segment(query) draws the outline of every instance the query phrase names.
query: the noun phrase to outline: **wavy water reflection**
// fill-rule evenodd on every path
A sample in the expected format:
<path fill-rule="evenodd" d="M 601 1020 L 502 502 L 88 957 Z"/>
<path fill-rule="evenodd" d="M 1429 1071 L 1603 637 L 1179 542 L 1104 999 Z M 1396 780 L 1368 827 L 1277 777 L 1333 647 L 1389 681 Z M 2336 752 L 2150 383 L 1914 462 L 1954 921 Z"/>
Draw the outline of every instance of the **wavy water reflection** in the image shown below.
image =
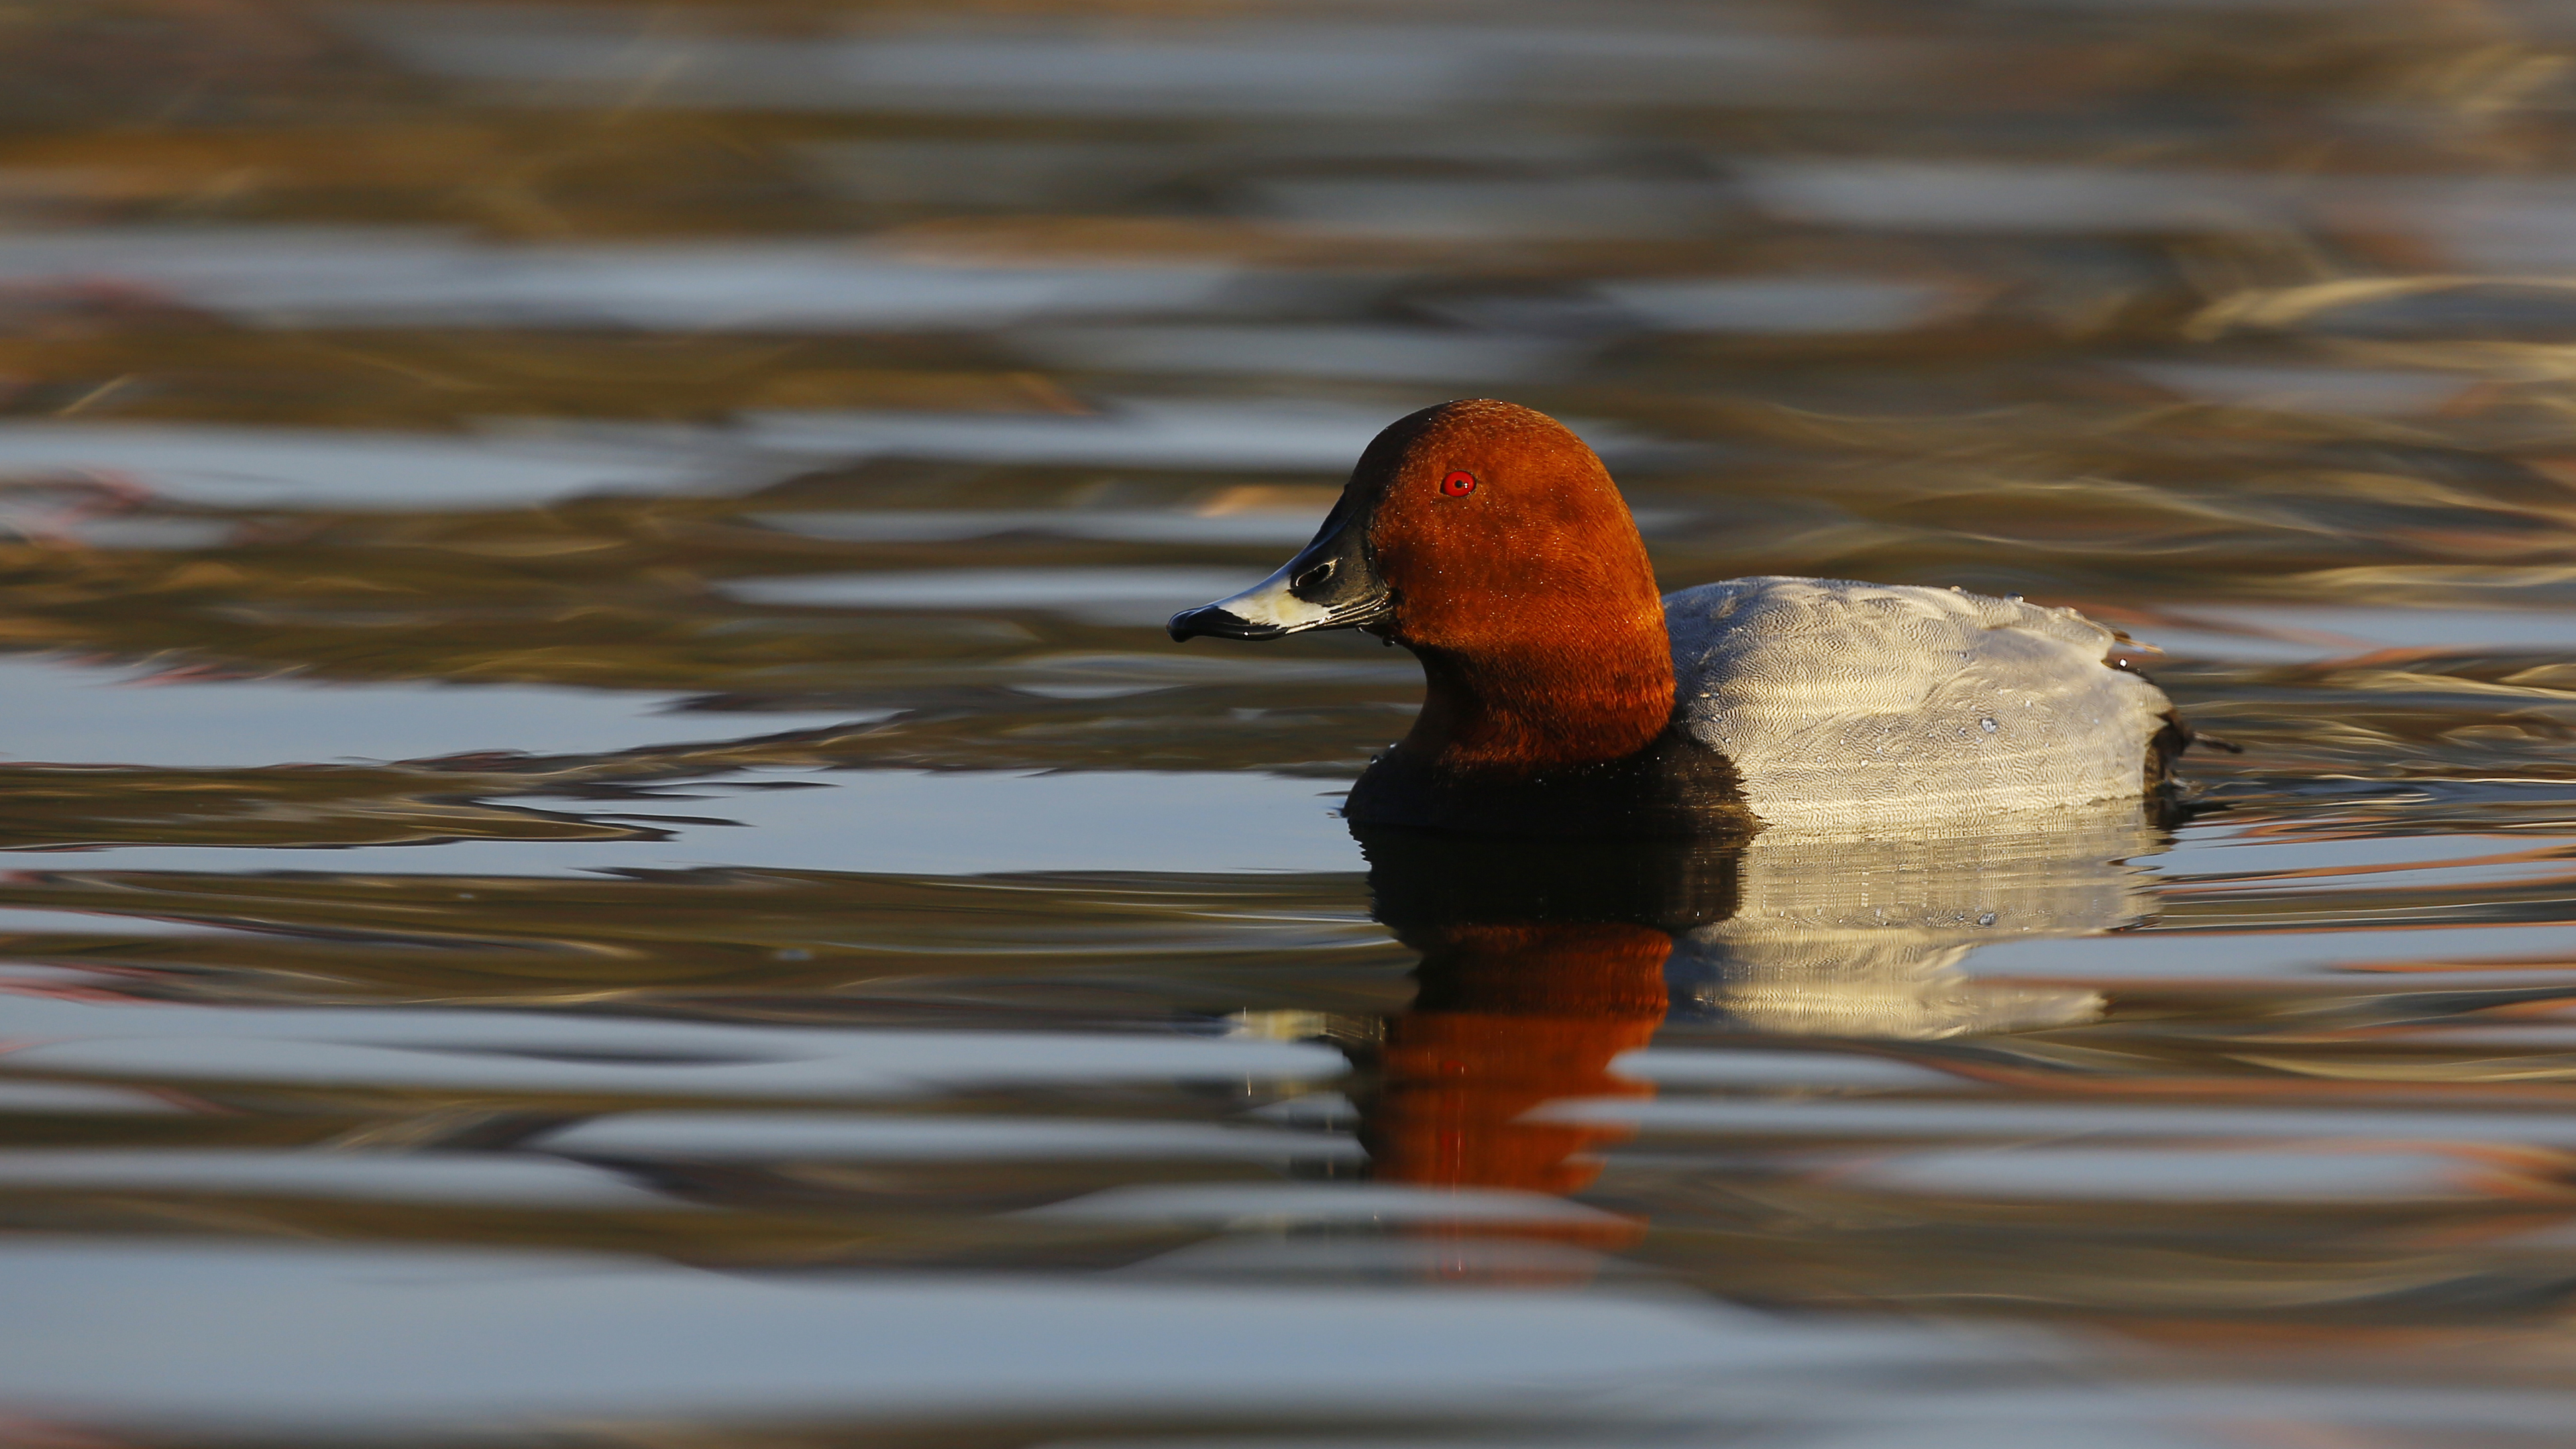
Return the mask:
<path fill-rule="evenodd" d="M 0 1438 L 37 1444 L 1213 1445 L 1725 1443 L 1780 1449 L 2548 1445 L 2576 1412 L 2562 1324 L 2576 1268 L 2575 457 L 2568 444 L 2576 26 L 2533 3 L 1532 4 L 1218 5 L 43 0 L 0 7 L 0 1268 Z M 1774 831 L 1686 850 L 1349 837 L 1333 804 L 1417 705 L 1412 663 L 1350 636 L 1214 655 L 1170 648 L 1161 616 L 1260 576 L 1314 528 L 1361 444 L 1391 417 L 1481 391 L 1567 417 L 1614 467 L 1666 586 L 1792 572 L 2027 594 L 2129 629 L 2184 712 L 2245 754 L 2195 756 L 2181 809 L 1840 841 Z"/>

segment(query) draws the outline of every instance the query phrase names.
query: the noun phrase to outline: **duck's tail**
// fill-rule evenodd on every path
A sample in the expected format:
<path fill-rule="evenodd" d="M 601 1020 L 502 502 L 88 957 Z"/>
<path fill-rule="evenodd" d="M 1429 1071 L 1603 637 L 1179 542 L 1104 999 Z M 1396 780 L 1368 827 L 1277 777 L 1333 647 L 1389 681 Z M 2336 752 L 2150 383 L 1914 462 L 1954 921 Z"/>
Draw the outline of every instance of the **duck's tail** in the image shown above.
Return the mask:
<path fill-rule="evenodd" d="M 2162 717 L 2164 723 L 2149 740 L 2145 763 L 2145 784 L 2148 794 L 2156 793 L 2174 783 L 2173 762 L 2187 750 L 2196 747 L 2234 754 L 2244 753 L 2241 746 L 2196 729 L 2183 719 L 2177 709 L 2168 709 Z"/>

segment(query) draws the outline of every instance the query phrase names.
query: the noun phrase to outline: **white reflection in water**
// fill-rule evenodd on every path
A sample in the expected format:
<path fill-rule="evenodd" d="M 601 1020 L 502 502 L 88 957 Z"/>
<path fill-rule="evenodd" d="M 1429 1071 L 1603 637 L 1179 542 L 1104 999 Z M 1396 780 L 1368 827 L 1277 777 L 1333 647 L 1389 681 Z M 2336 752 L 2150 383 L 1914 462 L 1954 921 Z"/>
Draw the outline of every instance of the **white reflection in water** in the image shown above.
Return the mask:
<path fill-rule="evenodd" d="M 1062 614 L 1104 624 L 1138 625 L 1160 623 L 1175 613 L 1242 588 L 1242 573 L 1203 568 L 1118 567 L 1114 568 L 1007 568 L 813 575 L 731 580 L 719 586 L 721 592 L 746 603 L 872 609 L 1029 609 Z"/>
<path fill-rule="evenodd" d="M 2465 1155 L 2433 1151 L 2288 1147 L 2260 1151 L 2171 1148 L 2070 1147 L 2049 1145 L 1968 1151 L 1899 1153 L 1828 1171 L 1827 1179 L 1839 1185 L 1908 1193 L 2028 1200 L 2348 1202 L 2479 1197 L 2492 1193 L 2505 1176 Z"/>
<path fill-rule="evenodd" d="M 846 411 L 824 412 L 755 411 L 744 415 L 740 436 L 754 447 L 778 452 L 852 456 L 885 455 L 988 462 L 1275 469 L 1345 474 L 1367 444 L 1389 422 L 1389 407 L 1314 401 L 1259 401 L 1127 398 L 1093 414 L 1021 415 Z M 1610 424 L 1566 419 L 1596 449 L 1614 457 L 1647 441 L 1635 431 Z M 1442 400 L 1426 393 L 1416 407 Z"/>
<path fill-rule="evenodd" d="M 167 1099 L 145 1091 L 104 1085 L 0 1078 L 0 1113 L 11 1115 L 97 1114 L 120 1115 L 134 1114 L 155 1115 L 174 1113 L 184 1109 Z"/>
<path fill-rule="evenodd" d="M 1185 177 L 1222 161 L 1210 147 L 1193 143 L 1115 141 L 1095 137 L 1072 142 L 907 138 L 896 139 L 825 140 L 799 144 L 794 150 L 819 180 L 843 195 L 872 204 L 1022 212 L 1034 206 L 1070 207 L 1081 203 L 1128 199 L 1159 183 Z"/>
<path fill-rule="evenodd" d="M 1555 1122 L 1632 1124 L 1650 1133 L 1836 1138 L 1841 1137 L 1945 1138 L 2089 1136 L 2095 1138 L 2176 1138 L 2266 1141 L 2342 1140 L 2368 1142 L 2576 1147 L 2576 1121 L 2544 1111 L 2526 1112 L 2145 1105 L 2110 1101 L 2038 1102 L 1995 1099 L 1920 1101 L 1607 1098 L 1557 1102 L 1534 1115 Z"/>
<path fill-rule="evenodd" d="M 1603 1173 L 1603 1150 L 1696 1104 L 1655 1103 L 1657 1090 L 1712 1092 L 1791 1111 L 1776 1131 L 1795 1134 L 1804 1095 L 1845 1107 L 1881 1094 L 1984 1088 L 1931 1066 L 1856 1051 L 1650 1047 L 1669 1021 L 1705 1042 L 1712 1028 L 1761 1037 L 1921 1040 L 2090 1021 L 2104 1003 L 2091 989 L 1982 982 L 1961 969 L 1967 955 L 1990 941 L 2081 937 L 2131 923 L 2148 908 L 2144 877 L 2118 860 L 2152 851 L 2156 840 L 2135 800 L 1984 822 L 1920 822 L 1899 839 L 1870 839 L 1770 827 L 1749 841 L 1528 843 L 1366 828 L 1373 916 L 1421 956 L 1413 1001 L 1366 1038 L 1347 1104 L 1379 1184 L 1575 1195 Z M 1268 1113 L 1276 1121 L 1316 1120 L 1295 1102 Z M 1342 1104 L 1313 1104 L 1324 1121 Z"/>
<path fill-rule="evenodd" d="M 449 1050 L 304 1042 L 287 1051 L 257 1037 L 157 1037 L 40 1043 L 11 1054 L 12 1065 L 30 1070 L 182 1082 L 234 1082 L 340 1089 L 361 1085 L 378 1089 L 659 1095 L 685 1091 L 716 1098 L 850 1099 L 918 1094 L 931 1083 L 860 1058 L 670 1064 L 552 1060 L 467 1046 Z M 995 1075 L 1047 1082 L 1060 1081 L 1062 1074 L 1026 1062 Z M 968 1059 L 945 1069 L 980 1076 Z M 1140 1067 L 1134 1075 L 1151 1078 L 1163 1075 Z"/>
<path fill-rule="evenodd" d="M 133 484 L 169 502 L 234 509 L 450 510 L 534 507 L 592 494 L 660 494 L 741 490 L 785 471 L 774 462 L 764 466 L 708 436 L 695 447 L 621 447 L 563 439 L 450 436 L 367 431 L 141 423 L 96 424 L 0 422 L 0 477 L 105 476 Z"/>
<path fill-rule="evenodd" d="M 1223 1075 L 1337 1073 L 1339 1059 L 1321 1046 L 1243 1036 L 1208 1038 L 1153 1032 L 953 1032 L 732 1023 L 535 1010 L 491 1010 L 434 1006 L 289 1008 L 191 1005 L 119 999 L 105 1001 L 0 992 L 0 1038 L 217 1038 L 354 1043 L 432 1052 L 513 1054 L 531 1059 L 632 1058 L 625 1066 L 664 1060 L 676 1068 L 850 1058 L 909 1079 L 975 1080 L 1037 1074 L 1114 1079 L 1130 1064 L 1149 1077 L 1197 1064 Z"/>
<path fill-rule="evenodd" d="M 962 541 L 1019 534 L 1129 542 L 1234 545 L 1302 545 L 1314 535 L 1330 497 L 1318 507 L 1214 512 L 1167 509 L 850 510 L 829 512 L 774 512 L 749 515 L 754 522 L 808 536 L 873 543 Z"/>
<path fill-rule="evenodd" d="M 2424 182 L 2395 197 L 2365 199 L 2352 208 L 2361 223 L 2412 227 L 2437 246 L 2448 262 L 2462 270 L 2509 276 L 2548 275 L 2576 266 L 2576 185 L 2560 176 L 2524 177 L 2502 176 Z"/>
<path fill-rule="evenodd" d="M 1983 1418 L 1967 1423 L 1909 1423 L 1852 1429 L 1804 1425 L 1727 1437 L 1727 1449 L 2068 1449 L 2077 1434 L 2084 1449 L 2269 1449 L 2234 1435 L 2211 1436 L 2153 1425 L 2102 1422 L 2098 1404 L 2092 1414 L 2048 1423 L 2019 1424 Z M 1040 1449 L 1458 1449 L 1462 1442 L 1508 1444 L 1513 1449 L 1604 1449 L 1608 1445 L 1664 1443 L 1650 1428 L 1627 1437 L 1606 1440 L 1597 1434 L 1513 1433 L 1507 1438 L 1467 1441 L 1446 1437 L 1345 1436 L 1175 1437 L 1128 1439 L 1079 1438 L 1053 1441 Z"/>
<path fill-rule="evenodd" d="M 2189 398 L 2215 403 L 2293 413 L 2374 417 L 2424 414 L 2439 411 L 2485 381 L 2477 373 L 2381 368 L 2258 365 L 2228 363 L 2160 361 L 2128 363 L 2129 370 L 2160 387 Z"/>
<path fill-rule="evenodd" d="M 1698 1050 L 1661 1046 L 1626 1053 L 1612 1060 L 1612 1072 L 1661 1087 L 1690 1088 L 1717 1087 L 1818 1088 L 1857 1090 L 1956 1089 L 1974 1085 L 1966 1079 L 1925 1065 L 1850 1052 L 1809 1052 L 1756 1049 Z"/>
<path fill-rule="evenodd" d="M 1530 1225 L 1606 1225 L 1620 1222 L 1614 1215 L 1559 1197 L 1541 1193 L 1389 1184 L 1226 1183 L 1220 1184 L 1142 1184 L 1117 1187 L 1031 1210 L 1021 1216 L 1048 1220 L 1138 1223 L 1199 1223 L 1239 1230 L 1318 1224 L 1466 1223 Z"/>
<path fill-rule="evenodd" d="M 1582 27 L 1510 22 L 1497 15 L 1484 25 L 1348 24 L 1310 16 L 1301 25 L 1203 12 L 1196 25 L 1158 24 L 1136 15 L 1114 29 L 1073 23 L 925 25 L 874 36 L 779 38 L 707 28 L 642 27 L 615 14 L 558 6 L 481 7 L 469 18 L 421 4 L 375 4 L 332 11 L 335 20 L 420 72 L 504 87 L 511 96 L 544 105 L 626 105 L 1121 117 L 1411 119 L 1471 106 L 1669 102 L 1702 106 L 1710 95 L 1814 105 L 1886 102 L 1918 58 L 1898 44 L 1761 27 L 1759 19 L 1723 15 L 1719 25 L 1655 26 L 1649 12 L 1594 16 Z"/>
<path fill-rule="evenodd" d="M 1679 937 L 1668 966 L 1677 1008 L 1714 1013 L 1749 1029 L 1777 1033 L 1916 1039 L 2074 1023 L 2094 1017 L 2102 1003 L 2093 991 L 1979 982 L 1961 968 L 1971 951 L 2004 942 L 2094 935 L 2131 924 L 2153 909 L 2148 876 L 2123 861 L 2159 850 L 2160 841 L 2132 800 L 2033 815 L 1974 828 L 1929 826 L 1902 838 L 1861 839 L 1775 827 L 1756 835 L 1741 855 L 1736 911 Z"/>
<path fill-rule="evenodd" d="M 10 705 L 0 725 L 0 759 L 57 763 L 144 763 L 167 768 L 259 766 L 291 762 L 419 759 L 485 750 L 512 750 L 535 754 L 591 754 L 649 745 L 715 740 L 865 722 L 845 712 L 690 714 L 669 712 L 682 696 L 520 684 L 328 683 L 305 680 L 184 680 L 159 684 L 128 674 L 20 656 L 0 659 L 0 690 Z"/>
<path fill-rule="evenodd" d="M 715 800 L 668 795 L 604 813 L 593 800 L 516 796 L 512 803 L 566 808 L 611 823 L 634 823 L 659 833 L 646 838 L 584 841 L 457 840 L 412 845 L 333 848 L 194 846 L 110 846 L 71 853 L 0 851 L 0 864 L 15 870 L 236 872 L 323 871 L 339 874 L 554 875 L 606 869 L 683 870 L 722 866 L 911 875 L 965 875 L 1029 871 L 1354 871 L 1358 854 L 1333 811 L 1341 788 L 1327 781 L 1237 773 L 1108 771 L 1045 773 L 862 770 L 801 777 L 830 788 L 723 794 Z"/>
<path fill-rule="evenodd" d="M 25 1042 L 0 1062 L 19 1071 L 178 1081 L 257 1082 L 350 1088 L 597 1092 L 619 1094 L 822 1100 L 913 1096 L 976 1086 L 1094 1082 L 1328 1080 L 1345 1070 L 1339 1054 L 1313 1044 L 1142 1032 L 914 1031 L 737 1026 L 514 1011 L 200 1007 L 153 1003 L 111 1005 L 0 993 L 0 1033 Z"/>
<path fill-rule="evenodd" d="M 2455 270 L 2542 277 L 2576 263 L 2576 187 L 2563 177 L 2390 175 L 2162 169 L 2080 163 L 1875 158 L 1778 160 L 1763 158 L 1738 162 L 1739 183 L 1753 203 L 1777 220 L 1806 224 L 1927 232 L 1982 232 L 2096 236 L 2124 232 L 2214 233 L 2315 231 L 2406 236 Z"/>
<path fill-rule="evenodd" d="M 655 38 L 585 21 L 578 11 L 522 8 L 509 28 L 437 26 L 435 10 L 389 4 L 353 11 L 355 26 L 419 69 L 454 78 L 540 84 L 558 99 L 594 104 L 601 86 L 626 95 L 645 82 L 644 98 L 662 105 L 748 105 L 781 110 L 888 109 L 1112 115 L 1317 113 L 1412 114 L 1458 96 L 1466 84 L 1460 61 L 1427 46 L 1392 50 L 1305 29 L 1265 31 L 1231 45 L 1167 39 L 1089 40 L 1077 33 L 1001 35 L 982 40 L 934 36 L 839 43 L 711 35 Z"/>
<path fill-rule="evenodd" d="M 1149 372 L 1335 377 L 1397 381 L 1526 382 L 1553 377 L 1579 359 L 1581 348 L 1560 340 L 1367 324 L 1273 324 L 1257 326 L 1158 326 L 1077 327 L 1021 331 L 1010 340 L 1015 349 L 1042 365 L 1076 371 Z"/>
<path fill-rule="evenodd" d="M 1672 1297 L 1488 1287 L 1472 1292 L 1156 1282 L 1146 1277 L 903 1276 L 765 1281 L 584 1254 L 141 1242 L 116 1246 L 23 1237 L 0 1250 L 15 1310 L 0 1322 L 0 1390 L 20 1415 L 132 1432 L 410 1432 L 648 1421 L 937 1423 L 1037 1414 L 1265 1416 L 1287 1429 L 1368 1414 L 1511 1422 L 1528 1445 L 1708 1436 L 1787 1449 L 2034 1449 L 2073 1442 L 2136 1449 L 2248 1443 L 2161 1426 L 2175 1419 L 2554 1433 L 2576 1414 L 2576 1397 L 2543 1389 L 2272 1382 L 2123 1383 L 2097 1371 L 2069 1383 L 2070 1353 L 2033 1338 L 1871 1319 L 1778 1316 Z M 1297 1444 L 1270 1437 L 1181 1444 Z"/>
<path fill-rule="evenodd" d="M 94 286 L 104 280 L 158 294 L 162 300 L 263 327 L 402 325 L 741 330 L 796 333 L 877 330 L 980 329 L 1053 318 L 1201 311 L 1243 278 L 1241 269 L 1223 262 L 1073 262 L 1041 267 L 927 263 L 840 245 L 772 241 L 506 245 L 421 229 L 230 226 L 0 234 L 0 282 L 29 288 Z"/>
<path fill-rule="evenodd" d="M 1266 1232 L 1255 1230 L 1214 1236 L 1126 1266 L 1121 1275 L 1242 1280 L 1247 1277 L 1315 1281 L 1344 1276 L 1424 1282 L 1447 1279 L 1495 1283 L 1585 1283 L 1646 1276 L 1643 1270 L 1608 1253 L 1533 1240 L 1445 1233 L 1434 1236 L 1392 1236 L 1362 1232 Z M 1535 1231 L 1550 1231 L 1550 1224 L 1533 1224 Z"/>
<path fill-rule="evenodd" d="M 1725 229 L 1733 196 L 1727 185 L 1708 179 L 1658 180 L 1615 177 L 1588 177 L 1503 180 L 1404 177 L 1287 179 L 1257 182 L 1246 188 L 1253 212 L 1314 233 L 1430 241 L 1551 241 L 1700 236 Z"/>
<path fill-rule="evenodd" d="M 829 1115 L 736 1112 L 640 1111 L 598 1117 L 542 1135 L 535 1144 L 551 1152 L 618 1157 L 677 1157 L 695 1160 L 947 1161 L 1160 1160 L 1273 1162 L 1358 1159 L 1361 1149 L 1347 1138 L 1319 1133 L 1200 1123 L 1048 1117 Z"/>
<path fill-rule="evenodd" d="M 2225 172 L 2158 171 L 2087 165 L 1873 159 L 1846 160 L 1747 161 L 1740 167 L 1744 187 L 1757 204 L 1777 217 L 1810 223 L 1936 231 L 2021 231 L 2084 234 L 2138 230 L 2234 231 L 2287 225 L 2299 216 L 2308 178 Z"/>
<path fill-rule="evenodd" d="M 2185 830 L 2159 866 L 2175 878 L 2171 890 L 2203 905 L 2224 905 L 2230 895 L 2257 894 L 2271 898 L 2301 893 L 2348 892 L 2378 886 L 2409 889 L 2554 884 L 2569 878 L 2566 826 L 2555 827 L 2544 834 L 2479 833 L 2466 830 L 2438 835 L 2377 836 L 2320 820 L 2314 832 L 2290 832 L 2261 825 L 2232 827 L 2222 822 Z M 2544 786 L 2553 797 L 2568 789 L 2561 781 Z"/>
<path fill-rule="evenodd" d="M 1311 539 L 1337 494 L 1320 489 L 1321 496 L 1302 508 L 1080 509 L 863 510 L 770 512 L 748 515 L 754 522 L 807 536 L 875 543 L 961 541 L 1015 535 L 1163 544 L 1298 546 Z M 1647 538 L 1678 532 L 1706 516 L 1697 510 L 1632 503 L 1632 515 Z M 740 581 L 728 587 L 739 589 L 751 581 Z"/>
<path fill-rule="evenodd" d="M 1645 1384 L 1697 1397 L 1817 1392 L 2035 1358 L 2004 1339 L 1896 1325 L 1799 1321 L 1696 1301 L 1496 1288 L 1462 1295 L 1353 1288 L 1216 1288 L 1125 1279 L 900 1276 L 763 1281 L 588 1255 L 150 1243 L 114 1245 L 23 1238 L 0 1248 L 14 1310 L 0 1320 L 0 1391 L 19 1414 L 138 1429 L 358 1431 L 585 1418 L 626 1422 L 684 1416 L 948 1420 L 1042 1412 L 1285 1414 L 1598 1412 Z"/>
<path fill-rule="evenodd" d="M 203 924 L 67 908 L 0 908 L 0 936 L 71 934 L 109 934 L 124 938 L 197 934 L 213 929 Z M 47 979 L 59 972 L 67 979 L 73 974 L 59 967 L 17 967 L 0 965 L 0 990 L 19 982 Z"/>
<path fill-rule="evenodd" d="M 2546 651 L 2576 648 L 2576 616 L 2561 608 L 2499 609 L 2272 604 L 2193 605 L 2156 611 L 2152 641 L 2175 655 L 2269 662 L 2323 661 L 2390 649 L 2419 649 L 2466 653 L 2482 650 Z"/>
<path fill-rule="evenodd" d="M 1658 279 L 1594 284 L 1592 291 L 1637 326 L 1656 331 L 1788 336 L 1861 334 L 1902 331 L 1959 316 L 1977 299 L 1951 284 L 1883 278 L 1788 275 Z"/>
<path fill-rule="evenodd" d="M 2382 963 L 2439 962 L 2447 968 L 2409 981 L 2402 973 L 2344 982 L 2354 990 L 2392 991 L 2516 986 L 2564 988 L 2576 977 L 2576 924 L 2499 924 L 2482 927 L 2446 926 L 2439 921 L 2393 934 L 2384 913 L 2374 912 L 2362 930 L 2348 921 L 2326 920 L 2308 929 L 2216 930 L 2153 929 L 2085 941 L 2077 949 L 2062 941 L 2004 942 L 1980 950 L 1967 965 L 1980 977 L 2083 982 L 2224 981 L 2279 982 Z"/>
<path fill-rule="evenodd" d="M 101 1192 L 152 1191 L 388 1200 L 437 1204 L 566 1208 L 671 1208 L 679 1203 L 607 1172 L 567 1161 L 536 1156 L 454 1152 L 388 1153 L 233 1150 L 177 1150 L 127 1151 L 92 1149 L 61 1151 L 0 1151 L 0 1193 L 40 1190 Z"/>

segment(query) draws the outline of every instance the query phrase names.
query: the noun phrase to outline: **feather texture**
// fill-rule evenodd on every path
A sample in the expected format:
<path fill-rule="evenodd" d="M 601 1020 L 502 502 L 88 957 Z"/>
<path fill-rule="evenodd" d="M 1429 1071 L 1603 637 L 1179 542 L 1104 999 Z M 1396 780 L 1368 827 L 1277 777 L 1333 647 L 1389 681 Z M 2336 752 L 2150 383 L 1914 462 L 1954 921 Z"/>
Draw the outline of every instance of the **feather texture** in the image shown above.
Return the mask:
<path fill-rule="evenodd" d="M 2172 705 L 2151 682 L 2106 663 L 2121 637 L 2072 611 L 1942 589 L 1785 577 L 1754 577 L 1710 584 L 1665 596 L 1682 728 L 1735 765 L 1749 809 L 1770 823 L 1860 830 L 1889 819 L 2052 808 L 2143 794 L 2151 742 L 2168 726 Z"/>

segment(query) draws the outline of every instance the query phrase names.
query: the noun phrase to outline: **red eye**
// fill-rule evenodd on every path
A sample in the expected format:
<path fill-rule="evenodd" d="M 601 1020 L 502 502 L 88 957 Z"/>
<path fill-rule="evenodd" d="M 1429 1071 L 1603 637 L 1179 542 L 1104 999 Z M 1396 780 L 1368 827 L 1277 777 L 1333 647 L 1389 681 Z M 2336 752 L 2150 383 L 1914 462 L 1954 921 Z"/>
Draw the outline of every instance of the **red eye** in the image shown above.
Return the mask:
<path fill-rule="evenodd" d="M 1453 497 L 1463 497 L 1473 492 L 1477 486 L 1477 479 L 1469 472 L 1461 470 L 1449 472 L 1442 481 L 1441 488 L 1445 495 Z"/>

